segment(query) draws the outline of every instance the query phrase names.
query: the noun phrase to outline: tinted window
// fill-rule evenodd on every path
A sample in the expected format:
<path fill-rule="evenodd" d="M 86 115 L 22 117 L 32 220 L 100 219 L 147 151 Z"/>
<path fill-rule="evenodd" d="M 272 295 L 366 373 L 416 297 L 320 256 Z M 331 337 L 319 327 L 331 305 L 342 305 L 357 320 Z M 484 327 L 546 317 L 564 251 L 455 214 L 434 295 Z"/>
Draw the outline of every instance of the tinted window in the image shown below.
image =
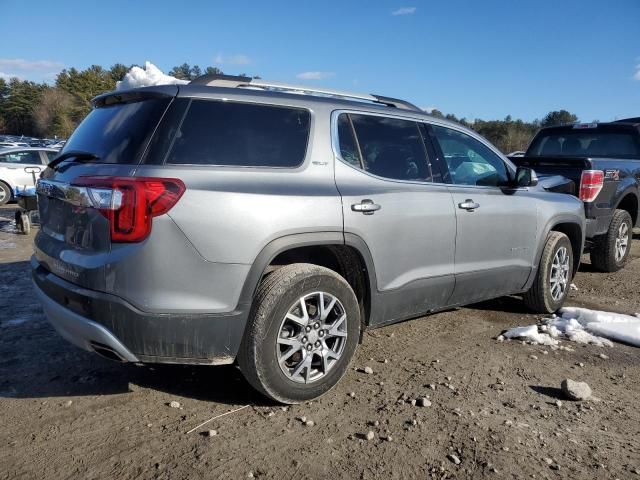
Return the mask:
<path fill-rule="evenodd" d="M 425 147 L 417 123 L 410 121 L 384 117 L 363 115 L 350 115 L 360 149 L 365 170 L 375 175 L 391 179 L 421 181 L 430 181 L 431 179 Z"/>
<path fill-rule="evenodd" d="M 310 115 L 308 111 L 301 109 L 217 101 L 193 100 L 190 105 L 168 153 L 166 161 L 173 164 L 199 164 L 210 165 L 266 167 L 295 167 L 301 164 L 304 160 L 309 133 Z"/>
<path fill-rule="evenodd" d="M 47 163 L 48 163 L 52 160 L 59 154 L 58 152 L 46 151 L 45 152 L 47 159 Z"/>
<path fill-rule="evenodd" d="M 640 146 L 634 135 L 630 133 L 619 133 L 600 131 L 593 129 L 542 133 L 536 137 L 526 155 L 531 156 L 580 156 L 603 157 L 634 158 L 640 158 Z"/>
<path fill-rule="evenodd" d="M 136 102 L 115 104 L 93 109 L 78 127 L 66 143 L 61 153 L 77 150 L 89 152 L 98 156 L 102 163 L 138 163 L 148 141 L 170 100 L 163 98 L 161 99 L 148 99 Z"/>
<path fill-rule="evenodd" d="M 39 152 L 35 151 L 27 151 L 23 152 L 16 152 L 8 153 L 0 155 L 0 163 L 12 163 L 30 165 L 37 164 L 35 165 L 42 164 L 42 161 L 40 157 Z"/>
<path fill-rule="evenodd" d="M 341 114 L 338 119 L 338 133 L 340 152 L 342 159 L 348 163 L 356 167 L 361 168 L 361 161 L 360 157 L 349 118 L 348 114 Z"/>
<path fill-rule="evenodd" d="M 436 126 L 432 126 L 434 134 L 442 150 L 452 182 L 456 184 L 486 186 L 496 186 L 506 183 L 508 179 L 506 165 L 500 157 L 479 141 L 463 133 L 447 128 Z"/>

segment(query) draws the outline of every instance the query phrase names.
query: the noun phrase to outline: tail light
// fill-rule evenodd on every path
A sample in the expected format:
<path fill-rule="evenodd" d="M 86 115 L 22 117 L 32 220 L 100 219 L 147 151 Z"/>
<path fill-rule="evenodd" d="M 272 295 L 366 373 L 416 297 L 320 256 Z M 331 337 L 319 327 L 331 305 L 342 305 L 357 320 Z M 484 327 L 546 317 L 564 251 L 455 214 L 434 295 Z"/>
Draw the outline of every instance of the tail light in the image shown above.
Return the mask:
<path fill-rule="evenodd" d="M 131 177 L 89 176 L 77 178 L 72 185 L 85 188 L 90 202 L 110 223 L 111 242 L 139 242 L 147 238 L 151 231 L 152 218 L 167 213 L 179 200 L 186 188 L 182 180 L 171 178 Z"/>
<path fill-rule="evenodd" d="M 590 202 L 594 201 L 602 189 L 604 181 L 604 172 L 600 170 L 584 170 L 581 176 L 579 196 L 580 200 L 586 202 Z"/>

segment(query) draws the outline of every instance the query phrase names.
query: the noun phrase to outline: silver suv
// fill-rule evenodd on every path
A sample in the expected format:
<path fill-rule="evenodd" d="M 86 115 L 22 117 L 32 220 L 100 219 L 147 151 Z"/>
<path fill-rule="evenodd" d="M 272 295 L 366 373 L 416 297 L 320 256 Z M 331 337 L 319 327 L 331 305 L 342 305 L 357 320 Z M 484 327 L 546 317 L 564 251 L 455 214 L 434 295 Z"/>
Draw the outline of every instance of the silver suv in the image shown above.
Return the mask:
<path fill-rule="evenodd" d="M 37 187 L 42 228 L 37 235 L 32 263 L 35 286 L 48 318 L 62 336 L 78 346 L 115 360 L 140 363 L 238 364 L 249 382 L 265 395 L 280 402 L 294 403 L 318 397 L 336 384 L 345 371 L 364 330 L 456 306 L 511 294 L 524 294 L 524 303 L 537 312 L 553 312 L 563 304 L 584 245 L 583 204 L 569 195 L 547 191 L 555 179 L 537 179 L 533 171 L 515 167 L 485 139 L 462 126 L 432 117 L 407 102 L 380 96 L 320 90 L 237 77 L 204 76 L 185 86 L 159 86 L 106 94 L 94 100 L 94 108 L 42 176 Z"/>

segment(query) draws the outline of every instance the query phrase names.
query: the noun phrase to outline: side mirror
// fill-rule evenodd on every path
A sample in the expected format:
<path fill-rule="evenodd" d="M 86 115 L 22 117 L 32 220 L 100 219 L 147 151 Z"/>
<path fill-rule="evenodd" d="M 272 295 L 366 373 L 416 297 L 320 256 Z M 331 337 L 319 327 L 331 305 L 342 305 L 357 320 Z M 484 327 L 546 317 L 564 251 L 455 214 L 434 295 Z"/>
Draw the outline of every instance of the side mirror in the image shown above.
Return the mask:
<path fill-rule="evenodd" d="M 538 178 L 534 170 L 530 168 L 519 166 L 516 171 L 515 185 L 518 187 L 532 187 L 538 185 Z"/>

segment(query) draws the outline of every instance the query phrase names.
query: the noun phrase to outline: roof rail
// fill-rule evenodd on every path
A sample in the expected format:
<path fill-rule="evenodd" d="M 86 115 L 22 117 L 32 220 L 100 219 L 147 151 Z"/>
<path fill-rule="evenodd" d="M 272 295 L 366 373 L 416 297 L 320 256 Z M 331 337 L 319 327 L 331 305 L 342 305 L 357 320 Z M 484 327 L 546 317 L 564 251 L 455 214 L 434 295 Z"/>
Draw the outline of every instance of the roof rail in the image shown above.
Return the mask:
<path fill-rule="evenodd" d="M 259 79 L 253 79 L 249 77 L 214 74 L 207 74 L 196 78 L 190 82 L 190 84 L 234 88 L 245 88 L 271 90 L 285 92 L 295 92 L 305 94 L 314 94 L 345 99 L 353 99 L 372 102 L 396 108 L 421 112 L 423 111 L 409 102 L 395 98 L 372 94 L 357 93 L 346 91 L 291 84 L 282 82 L 270 82 Z"/>

